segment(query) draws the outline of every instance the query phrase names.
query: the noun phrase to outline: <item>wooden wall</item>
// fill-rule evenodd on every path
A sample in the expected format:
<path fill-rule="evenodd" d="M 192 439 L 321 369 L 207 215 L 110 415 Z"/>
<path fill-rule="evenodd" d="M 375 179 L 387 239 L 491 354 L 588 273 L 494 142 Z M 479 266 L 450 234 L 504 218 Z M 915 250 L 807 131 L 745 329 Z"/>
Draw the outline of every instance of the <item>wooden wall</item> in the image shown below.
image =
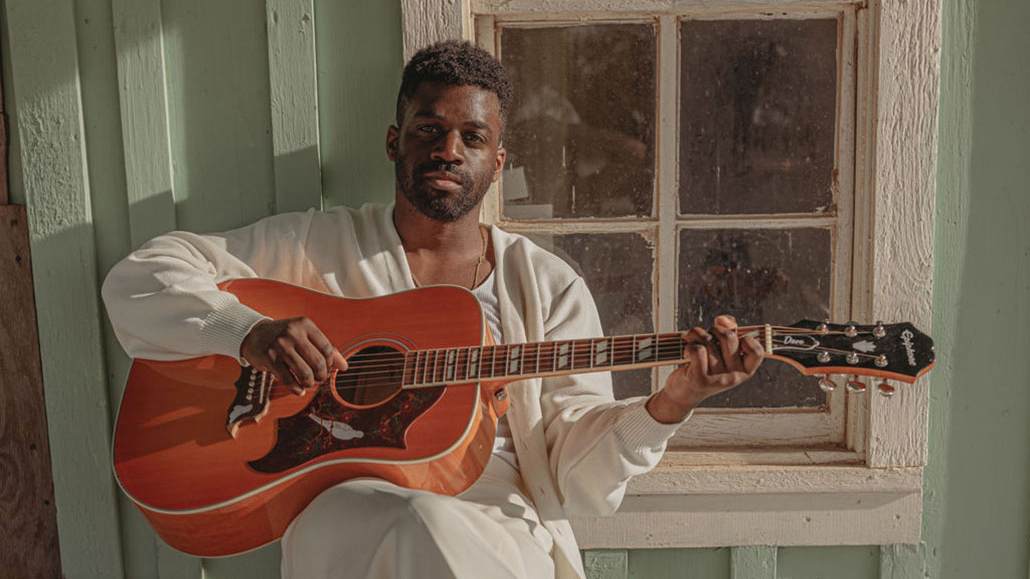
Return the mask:
<path fill-rule="evenodd" d="M 278 546 L 230 559 L 204 561 L 176 553 L 160 542 L 115 487 L 109 464 L 110 429 L 128 363 L 107 326 L 98 295 L 99 283 L 113 263 L 150 236 L 175 228 L 205 231 L 234 227 L 280 210 L 391 198 L 392 169 L 381 152 L 402 65 L 399 0 L 160 0 L 3 0 L 1 18 L 7 106 L 12 117 L 11 200 L 27 205 L 62 566 L 67 577 L 196 578 L 277 578 Z M 972 0 L 946 0 L 942 136 L 934 326 L 943 363 L 935 370 L 928 477 L 924 501 L 924 547 L 869 546 L 593 551 L 584 556 L 592 577 L 907 578 L 930 577 L 1026 577 L 1030 513 L 1028 439 L 1027 343 L 1016 323 L 1029 311 L 1027 197 L 1016 178 L 1027 157 L 1025 107 L 997 97 L 1030 92 L 1025 63 L 1004 58 L 1030 49 L 1013 23 L 1027 16 L 1023 0 L 976 5 Z M 998 40 L 1019 43 L 1014 51 Z"/>

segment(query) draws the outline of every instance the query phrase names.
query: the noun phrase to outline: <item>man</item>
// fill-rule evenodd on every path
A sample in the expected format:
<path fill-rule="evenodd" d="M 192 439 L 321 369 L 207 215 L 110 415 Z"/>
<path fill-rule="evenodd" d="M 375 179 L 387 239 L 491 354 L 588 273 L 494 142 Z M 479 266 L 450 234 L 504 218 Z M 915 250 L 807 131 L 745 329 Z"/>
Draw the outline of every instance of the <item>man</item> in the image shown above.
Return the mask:
<path fill-rule="evenodd" d="M 406 66 L 397 105 L 397 124 L 387 131 L 387 154 L 396 166 L 395 204 L 274 216 L 239 230 L 207 236 L 178 232 L 154 239 L 114 267 L 104 285 L 104 297 L 119 339 L 132 357 L 167 359 L 222 353 L 271 373 L 298 393 L 325 380 L 333 368 L 347 368 L 335 345 L 308 319 L 269 319 L 216 288 L 218 281 L 241 277 L 272 278 L 347 297 L 379 296 L 423 285 L 451 284 L 470 288 L 480 301 L 496 339 L 511 343 L 592 337 L 602 334 L 595 307 L 584 282 L 565 263 L 521 237 L 478 224 L 482 196 L 500 174 L 506 154 L 501 142 L 513 90 L 502 66 L 488 54 L 464 42 L 445 42 L 420 51 Z M 702 399 L 747 380 L 762 361 L 762 349 L 752 337 L 738 341 L 732 319 L 721 316 L 710 333 L 696 327 L 687 334 L 689 365 L 674 372 L 660 392 L 648 398 L 614 402 L 607 373 L 528 380 L 510 388 L 512 408 L 499 424 L 495 451 L 479 480 L 457 498 L 406 489 L 378 480 L 347 481 L 323 492 L 293 521 L 282 540 L 284 577 L 583 577 L 578 550 L 566 518 L 571 514 L 609 514 L 619 506 L 629 477 L 650 470 L 660 458 L 668 439 Z"/>

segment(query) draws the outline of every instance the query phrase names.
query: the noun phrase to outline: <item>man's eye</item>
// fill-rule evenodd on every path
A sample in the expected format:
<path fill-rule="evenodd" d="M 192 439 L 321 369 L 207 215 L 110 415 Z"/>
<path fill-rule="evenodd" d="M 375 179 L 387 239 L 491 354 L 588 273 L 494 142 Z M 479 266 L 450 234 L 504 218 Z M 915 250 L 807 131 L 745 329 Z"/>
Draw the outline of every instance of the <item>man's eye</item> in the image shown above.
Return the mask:
<path fill-rule="evenodd" d="M 466 134 L 466 140 L 472 142 L 481 143 L 485 143 L 486 141 L 485 137 L 476 133 L 470 133 Z"/>
<path fill-rule="evenodd" d="M 417 127 L 417 131 L 428 133 L 437 133 L 437 127 L 430 125 L 422 125 Z"/>

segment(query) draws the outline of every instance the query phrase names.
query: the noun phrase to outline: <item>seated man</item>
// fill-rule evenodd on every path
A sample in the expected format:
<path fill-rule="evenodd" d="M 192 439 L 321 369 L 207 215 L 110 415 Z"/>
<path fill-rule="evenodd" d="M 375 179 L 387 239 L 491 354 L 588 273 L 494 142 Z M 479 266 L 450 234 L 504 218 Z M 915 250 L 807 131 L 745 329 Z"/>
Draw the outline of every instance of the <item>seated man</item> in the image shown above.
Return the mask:
<path fill-rule="evenodd" d="M 481 303 L 496 341 L 512 343 L 560 340 L 601 336 L 600 321 L 586 285 L 567 264 L 522 237 L 478 223 L 483 195 L 500 174 L 506 155 L 501 143 L 513 90 L 503 67 L 487 53 L 464 42 L 436 44 L 416 54 L 406 66 L 397 103 L 397 124 L 387 130 L 386 153 L 396 166 L 395 203 L 277 215 L 238 230 L 206 236 L 177 231 L 152 240 L 111 269 L 102 292 L 119 340 L 132 357 L 168 360 L 221 353 L 268 372 L 299 393 L 326 380 L 332 370 L 348 366 L 332 342 L 307 318 L 271 319 L 216 286 L 226 279 L 256 277 L 280 280 L 339 296 L 372 298 L 424 285 L 450 284 L 469 288 Z M 685 335 L 690 363 L 674 372 L 659 392 L 646 398 L 614 402 L 607 372 L 526 380 L 509 388 L 512 408 L 499 422 L 494 451 L 480 479 L 457 497 L 442 496 L 373 479 L 348 480 L 324 491 L 294 519 L 282 540 L 284 576 L 307 579 L 327 577 L 583 577 L 580 556 L 567 519 L 570 514 L 610 514 L 619 506 L 629 477 L 648 471 L 659 461 L 669 437 L 702 399 L 746 381 L 762 361 L 763 351 L 754 338 L 737 339 L 731 318 L 721 316 L 710 333 L 696 327 Z"/>

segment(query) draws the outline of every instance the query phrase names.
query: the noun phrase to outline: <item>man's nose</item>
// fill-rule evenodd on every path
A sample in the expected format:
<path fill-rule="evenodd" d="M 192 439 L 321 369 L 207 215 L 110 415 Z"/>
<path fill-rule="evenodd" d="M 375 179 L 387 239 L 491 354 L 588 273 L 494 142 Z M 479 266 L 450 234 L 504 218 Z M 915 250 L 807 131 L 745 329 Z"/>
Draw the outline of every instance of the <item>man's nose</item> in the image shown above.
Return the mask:
<path fill-rule="evenodd" d="M 464 145 L 459 131 L 449 131 L 442 136 L 437 142 L 432 152 L 432 159 L 450 163 L 461 163 L 464 159 Z"/>

